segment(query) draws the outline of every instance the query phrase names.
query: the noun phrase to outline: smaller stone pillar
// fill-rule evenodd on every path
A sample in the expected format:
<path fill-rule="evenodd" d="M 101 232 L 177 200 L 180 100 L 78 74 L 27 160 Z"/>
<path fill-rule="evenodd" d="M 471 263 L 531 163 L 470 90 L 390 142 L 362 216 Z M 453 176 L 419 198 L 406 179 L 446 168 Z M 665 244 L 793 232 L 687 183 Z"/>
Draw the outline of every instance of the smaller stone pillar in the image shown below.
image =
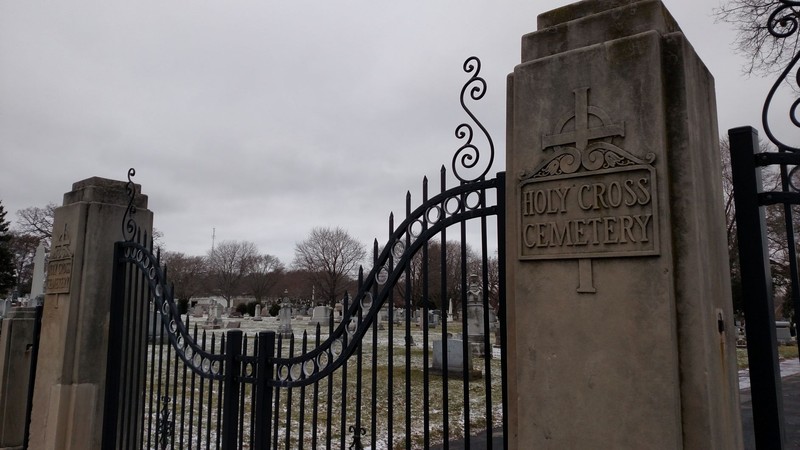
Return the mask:
<path fill-rule="evenodd" d="M 2 322 L 2 331 L 0 331 L 0 450 L 23 449 L 25 423 L 27 408 L 32 350 L 36 317 L 36 308 L 15 308 L 7 312 Z"/>

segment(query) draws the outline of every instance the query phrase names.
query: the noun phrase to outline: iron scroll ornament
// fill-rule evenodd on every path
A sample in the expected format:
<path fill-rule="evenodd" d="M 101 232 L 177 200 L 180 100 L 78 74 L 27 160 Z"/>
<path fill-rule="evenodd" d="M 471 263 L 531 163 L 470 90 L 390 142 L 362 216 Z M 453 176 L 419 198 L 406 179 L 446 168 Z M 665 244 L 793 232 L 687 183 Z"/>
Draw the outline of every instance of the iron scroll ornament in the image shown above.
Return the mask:
<path fill-rule="evenodd" d="M 463 183 L 473 182 L 484 179 L 486 175 L 492 167 L 494 158 L 494 145 L 491 137 L 486 129 L 471 111 L 465 101 L 467 90 L 472 100 L 477 101 L 483 98 L 487 90 L 487 82 L 479 76 L 481 65 L 480 59 L 472 55 L 463 63 L 463 70 L 467 73 L 472 73 L 470 79 L 463 85 L 460 95 L 461 106 L 485 136 L 489 146 L 489 157 L 484 170 L 478 176 L 470 177 L 460 171 L 475 168 L 480 161 L 480 151 L 473 143 L 473 127 L 467 123 L 462 123 L 455 128 L 455 137 L 460 140 L 466 140 L 462 146 L 455 152 L 452 163 L 453 173 Z"/>
<path fill-rule="evenodd" d="M 797 33 L 800 24 L 798 20 L 800 1 L 794 0 L 780 0 L 779 6 L 770 14 L 767 24 L 767 29 L 771 35 L 777 39 L 785 39 Z M 800 53 L 796 53 L 772 86 L 765 100 L 762 110 L 762 124 L 769 140 L 778 147 L 779 151 L 800 152 L 800 148 L 788 145 L 778 139 L 772 131 L 769 123 L 768 114 L 774 96 L 779 86 L 788 79 L 790 72 L 795 69 L 800 58 Z M 798 109 L 800 105 L 800 98 L 796 98 L 789 108 L 789 119 L 796 127 L 800 128 L 800 119 L 798 119 Z M 800 88 L 800 72 L 796 72 L 793 88 Z"/>
<path fill-rule="evenodd" d="M 129 199 L 126 211 L 123 217 L 122 226 L 122 230 L 123 240 L 126 242 L 132 242 L 136 236 L 138 230 L 138 226 L 135 221 L 136 207 L 134 203 L 135 199 L 135 185 L 132 179 L 136 172 L 134 168 L 130 168 L 127 175 L 126 192 Z"/>

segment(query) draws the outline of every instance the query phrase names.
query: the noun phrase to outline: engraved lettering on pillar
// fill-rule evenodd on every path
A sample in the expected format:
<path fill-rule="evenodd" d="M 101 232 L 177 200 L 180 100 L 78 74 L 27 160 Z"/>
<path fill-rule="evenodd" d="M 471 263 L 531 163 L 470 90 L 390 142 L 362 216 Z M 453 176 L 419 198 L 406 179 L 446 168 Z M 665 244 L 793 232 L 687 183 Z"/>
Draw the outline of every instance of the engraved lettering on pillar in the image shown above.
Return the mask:
<path fill-rule="evenodd" d="M 71 274 L 73 262 L 73 253 L 71 249 L 71 240 L 69 234 L 68 225 L 64 223 L 64 228 L 57 238 L 50 256 L 47 268 L 47 276 L 45 286 L 45 294 L 68 294 L 70 290 Z"/>
<path fill-rule="evenodd" d="M 541 151 L 553 154 L 534 168 L 521 173 L 519 177 L 519 208 L 520 237 L 519 258 L 523 260 L 566 259 L 581 259 L 579 292 L 594 292 L 591 263 L 592 258 L 647 256 L 659 254 L 658 223 L 656 186 L 655 155 L 650 153 L 641 158 L 620 147 L 625 136 L 625 122 L 614 122 L 606 111 L 590 102 L 590 88 L 582 87 L 574 90 L 574 110 L 556 123 L 551 134 L 541 135 Z"/>

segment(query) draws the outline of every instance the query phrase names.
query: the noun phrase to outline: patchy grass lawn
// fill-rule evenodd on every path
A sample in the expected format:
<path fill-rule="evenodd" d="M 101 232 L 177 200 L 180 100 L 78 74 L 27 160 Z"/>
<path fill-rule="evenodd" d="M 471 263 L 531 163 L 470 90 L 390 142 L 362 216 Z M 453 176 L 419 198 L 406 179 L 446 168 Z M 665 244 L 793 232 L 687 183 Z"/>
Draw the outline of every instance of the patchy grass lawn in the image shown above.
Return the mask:
<path fill-rule="evenodd" d="M 778 355 L 780 360 L 791 359 L 797 359 L 799 354 L 797 345 L 793 344 L 794 345 L 782 345 L 778 346 Z M 744 369 L 748 367 L 747 348 L 737 348 L 736 351 L 738 369 Z"/>

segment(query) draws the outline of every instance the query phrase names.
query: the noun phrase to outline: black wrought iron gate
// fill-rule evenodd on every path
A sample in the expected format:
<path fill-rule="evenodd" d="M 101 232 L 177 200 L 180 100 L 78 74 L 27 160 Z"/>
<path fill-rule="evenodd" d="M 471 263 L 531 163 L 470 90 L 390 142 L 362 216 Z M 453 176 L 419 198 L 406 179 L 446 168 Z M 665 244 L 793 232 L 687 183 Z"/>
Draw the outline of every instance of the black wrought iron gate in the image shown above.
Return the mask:
<path fill-rule="evenodd" d="M 779 253 L 785 262 L 786 286 L 779 287 L 793 308 L 792 322 L 797 323 L 797 313 L 800 309 L 800 282 L 798 275 L 795 223 L 796 212 L 792 208 L 800 203 L 800 148 L 788 145 L 778 139 L 770 126 L 770 109 L 776 93 L 781 85 L 790 84 L 789 74 L 797 69 L 800 52 L 791 59 L 769 92 L 762 109 L 762 125 L 769 141 L 778 151 L 764 151 L 756 130 L 750 127 L 742 127 L 729 130 L 729 136 L 742 293 L 751 390 L 755 446 L 760 449 L 775 449 L 786 448 L 786 440 L 781 377 L 778 361 L 774 298 L 776 290 L 773 284 L 771 266 Z M 785 39 L 798 32 L 798 2 L 781 0 L 768 8 L 773 8 L 765 26 L 775 39 Z M 788 113 L 792 126 L 800 127 L 798 114 L 799 99 L 792 103 Z M 761 178 L 771 174 L 777 183 L 765 188 Z M 796 73 L 794 82 L 791 86 L 795 94 L 800 86 L 800 78 Z M 774 210 L 768 227 L 765 214 L 766 207 Z"/>
<path fill-rule="evenodd" d="M 126 240 L 116 243 L 103 448 L 221 448 L 225 449 L 306 448 L 505 448 L 506 398 L 504 227 L 505 174 L 486 179 L 495 155 L 491 139 L 464 102 L 482 99 L 486 89 L 477 57 L 464 62 L 464 70 L 472 75 L 461 91 L 461 104 L 486 138 L 490 153 L 479 167 L 480 154 L 473 142 L 473 126 L 461 123 L 455 135 L 466 142 L 454 155 L 452 169 L 458 185 L 447 188 L 447 171 L 442 167 L 438 193 L 432 194 L 425 178 L 420 206 L 413 207 L 410 193 L 406 197 L 406 212 L 398 224 L 390 214 L 388 240 L 382 248 L 374 242 L 371 271 L 360 270 L 356 294 L 344 297 L 341 316 L 329 315 L 327 321 L 310 326 L 295 321 L 295 332 L 258 331 L 249 336 L 240 330 L 210 331 L 179 313 L 166 272 L 147 237 L 139 233 L 131 214 L 122 225 Z"/>

